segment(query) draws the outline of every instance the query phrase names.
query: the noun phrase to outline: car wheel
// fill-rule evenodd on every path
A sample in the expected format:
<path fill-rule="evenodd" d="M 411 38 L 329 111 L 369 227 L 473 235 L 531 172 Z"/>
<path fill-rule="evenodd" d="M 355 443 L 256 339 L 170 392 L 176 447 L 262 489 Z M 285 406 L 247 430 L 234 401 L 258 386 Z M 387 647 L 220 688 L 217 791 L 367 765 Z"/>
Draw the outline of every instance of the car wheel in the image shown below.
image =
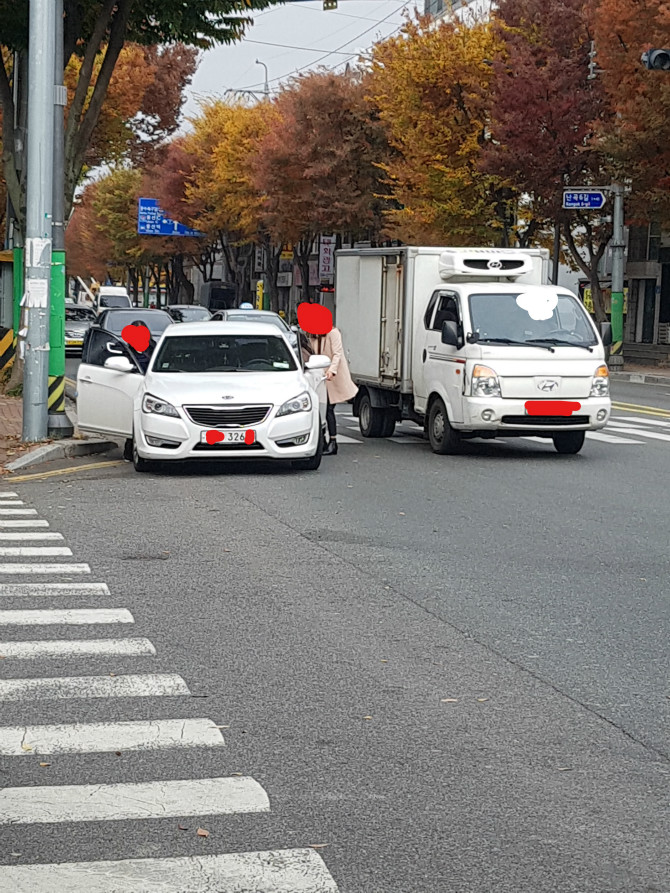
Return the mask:
<path fill-rule="evenodd" d="M 556 450 L 560 454 L 578 454 L 585 442 L 585 431 L 564 431 L 553 435 L 552 439 Z"/>
<path fill-rule="evenodd" d="M 142 458 L 139 454 L 137 448 L 136 440 L 133 437 L 132 446 L 132 459 L 135 471 L 142 473 L 152 471 L 154 463 L 150 460 Z"/>
<path fill-rule="evenodd" d="M 129 461 L 133 461 L 133 439 L 128 437 L 125 441 L 124 446 L 123 456 L 124 460 Z"/>
<path fill-rule="evenodd" d="M 438 454 L 453 454 L 458 452 L 462 445 L 462 440 L 459 433 L 453 429 L 449 421 L 445 405 L 441 398 L 436 398 L 431 405 L 428 418 L 428 436 L 432 451 Z"/>
<path fill-rule="evenodd" d="M 383 431 L 385 415 L 383 410 L 373 407 L 370 396 L 367 392 L 362 395 L 359 404 L 359 425 L 362 436 L 366 438 L 378 438 L 384 436 Z"/>
<path fill-rule="evenodd" d="M 311 457 L 305 459 L 293 460 L 292 465 L 296 470 L 307 471 L 312 471 L 317 470 L 320 466 L 322 459 L 324 444 L 324 438 L 322 434 L 318 439 L 318 440 L 316 453 Z"/>

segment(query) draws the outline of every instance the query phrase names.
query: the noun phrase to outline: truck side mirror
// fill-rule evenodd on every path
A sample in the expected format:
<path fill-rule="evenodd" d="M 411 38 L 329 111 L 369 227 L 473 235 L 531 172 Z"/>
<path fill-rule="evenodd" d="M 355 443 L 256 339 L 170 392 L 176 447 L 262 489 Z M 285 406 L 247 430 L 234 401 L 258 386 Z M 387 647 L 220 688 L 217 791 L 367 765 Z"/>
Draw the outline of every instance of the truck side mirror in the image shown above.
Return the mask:
<path fill-rule="evenodd" d="M 612 327 L 611 322 L 604 322 L 600 324 L 602 341 L 604 346 L 608 347 L 612 345 Z"/>
<path fill-rule="evenodd" d="M 458 330 L 458 324 L 454 321 L 448 320 L 443 323 L 442 328 L 441 339 L 442 343 L 456 347 L 459 347 Z"/>

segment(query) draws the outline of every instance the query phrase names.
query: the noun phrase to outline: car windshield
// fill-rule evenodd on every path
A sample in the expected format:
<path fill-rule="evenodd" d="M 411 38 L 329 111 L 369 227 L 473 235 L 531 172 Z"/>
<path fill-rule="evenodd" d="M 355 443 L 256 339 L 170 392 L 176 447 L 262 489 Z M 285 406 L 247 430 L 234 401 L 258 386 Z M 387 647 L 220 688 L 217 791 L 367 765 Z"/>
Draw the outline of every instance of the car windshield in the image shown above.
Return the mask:
<path fill-rule="evenodd" d="M 597 341 L 589 319 L 582 305 L 570 295 L 544 290 L 531 295 L 530 303 L 524 293 L 503 293 L 473 294 L 469 296 L 470 315 L 473 333 L 477 333 L 480 341 L 493 340 L 529 343 L 538 342 L 563 346 L 571 344 L 581 347 L 595 346 Z"/>
<path fill-rule="evenodd" d="M 207 309 L 202 307 L 173 307 L 169 309 L 173 318 L 181 322 L 205 320 L 210 319 L 211 315 Z"/>
<path fill-rule="evenodd" d="M 154 339 L 161 335 L 166 328 L 173 323 L 171 317 L 162 311 L 141 310 L 135 311 L 129 310 L 127 311 L 116 311 L 105 314 L 103 321 L 104 328 L 113 333 L 120 336 L 124 327 L 133 323 L 139 322 L 146 326 Z"/>
<path fill-rule="evenodd" d="M 92 321 L 95 317 L 95 315 L 91 309 L 82 306 L 80 307 L 72 307 L 66 306 L 65 313 L 65 319 L 72 322 L 74 321 L 83 322 Z"/>
<path fill-rule="evenodd" d="M 283 331 L 289 331 L 288 327 L 282 318 L 271 313 L 265 313 L 261 311 L 251 312 L 243 312 L 230 311 L 225 314 L 226 321 L 244 321 L 257 322 L 274 325 Z"/>
<path fill-rule="evenodd" d="M 109 295 L 105 296 L 101 296 L 99 300 L 100 306 L 108 308 L 124 308 L 130 306 L 130 299 L 125 296 L 118 296 Z"/>
<path fill-rule="evenodd" d="M 153 373 L 199 373 L 284 372 L 296 370 L 296 363 L 291 351 L 281 337 L 269 335 L 237 335 L 213 334 L 166 337 L 156 355 L 152 368 Z"/>

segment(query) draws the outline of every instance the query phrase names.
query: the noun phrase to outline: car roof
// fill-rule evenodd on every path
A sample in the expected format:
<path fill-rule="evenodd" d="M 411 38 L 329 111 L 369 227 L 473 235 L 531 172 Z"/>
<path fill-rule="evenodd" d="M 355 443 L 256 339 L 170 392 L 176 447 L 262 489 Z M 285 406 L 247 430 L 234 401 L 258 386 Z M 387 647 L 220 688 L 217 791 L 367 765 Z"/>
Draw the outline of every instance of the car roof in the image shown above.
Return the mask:
<path fill-rule="evenodd" d="M 193 303 L 195 304 L 177 304 L 167 305 L 167 309 L 191 309 L 208 310 L 208 308 L 202 305 Z"/>
<path fill-rule="evenodd" d="M 168 329 L 165 333 L 165 337 L 179 337 L 185 334 L 196 335 L 228 334 L 233 335 L 270 335 L 274 337 L 281 337 L 281 333 L 278 334 L 277 327 L 271 324 L 258 323 L 247 321 L 236 322 L 228 321 L 206 321 L 204 322 L 192 322 L 182 323 L 172 329 Z"/>
<path fill-rule="evenodd" d="M 110 308 L 104 308 L 100 315 L 105 314 L 141 312 L 146 313 L 167 315 L 164 310 L 155 308 L 155 309 L 139 307 L 112 307 Z"/>

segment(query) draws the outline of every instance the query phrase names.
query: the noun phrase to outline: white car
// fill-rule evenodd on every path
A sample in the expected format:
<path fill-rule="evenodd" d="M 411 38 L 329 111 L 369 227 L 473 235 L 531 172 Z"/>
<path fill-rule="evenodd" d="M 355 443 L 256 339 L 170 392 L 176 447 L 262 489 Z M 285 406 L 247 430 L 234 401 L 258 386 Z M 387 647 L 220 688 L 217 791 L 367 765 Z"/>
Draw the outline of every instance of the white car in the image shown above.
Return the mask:
<path fill-rule="evenodd" d="M 78 368 L 77 383 L 78 426 L 81 430 L 131 439 L 133 464 L 138 471 L 149 470 L 154 461 L 194 459 L 266 459 L 289 460 L 300 470 L 317 470 L 321 461 L 326 404 L 325 371 L 331 363 L 327 356 L 312 356 L 303 370 L 285 335 L 275 325 L 208 321 L 170 325 L 159 340 L 145 374 L 133 351 L 117 339 L 115 345 L 101 343 Z"/>

